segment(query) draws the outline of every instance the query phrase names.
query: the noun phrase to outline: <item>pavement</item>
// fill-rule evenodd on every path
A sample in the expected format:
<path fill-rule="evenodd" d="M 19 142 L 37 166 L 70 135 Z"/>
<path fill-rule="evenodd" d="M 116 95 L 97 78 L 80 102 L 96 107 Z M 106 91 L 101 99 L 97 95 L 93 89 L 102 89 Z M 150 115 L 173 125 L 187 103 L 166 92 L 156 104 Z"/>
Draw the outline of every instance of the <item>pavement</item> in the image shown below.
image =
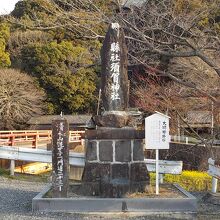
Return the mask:
<path fill-rule="evenodd" d="M 199 204 L 198 212 L 197 216 L 193 215 L 189 215 L 186 213 L 177 213 L 173 214 L 169 213 L 153 213 L 146 215 L 146 213 L 135 214 L 133 213 L 123 213 L 117 214 L 113 213 L 91 214 L 86 213 L 82 214 L 70 213 L 32 213 L 31 209 L 32 207 L 32 198 L 34 197 L 45 187 L 46 183 L 30 181 L 23 181 L 4 177 L 0 176 L 0 220 L 56 220 L 95 220 L 113 220 L 111 219 L 120 220 L 157 220 L 192 219 L 196 219 L 201 220 L 205 219 L 214 220 L 220 219 L 220 205 L 213 205 L 206 202 L 203 198 L 206 193 L 200 193 L 194 192 L 193 194 L 198 198 Z"/>

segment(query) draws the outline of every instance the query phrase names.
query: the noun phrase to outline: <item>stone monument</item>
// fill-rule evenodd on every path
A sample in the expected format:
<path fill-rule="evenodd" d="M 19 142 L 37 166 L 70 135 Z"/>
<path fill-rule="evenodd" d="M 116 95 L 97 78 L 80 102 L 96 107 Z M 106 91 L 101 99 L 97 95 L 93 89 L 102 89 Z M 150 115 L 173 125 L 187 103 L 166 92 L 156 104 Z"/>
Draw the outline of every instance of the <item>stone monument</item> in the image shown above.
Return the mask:
<path fill-rule="evenodd" d="M 102 64 L 102 103 L 104 110 L 101 115 L 95 116 L 94 119 L 97 129 L 86 131 L 85 137 L 86 141 L 86 161 L 82 179 L 84 188 L 92 195 L 97 195 L 103 197 L 122 197 L 129 192 L 143 192 L 149 183 L 149 175 L 144 161 L 143 144 L 144 131 L 137 131 L 131 122 L 134 121 L 128 109 L 129 91 L 129 83 L 127 73 L 127 51 L 124 34 L 122 29 L 118 23 L 112 23 L 109 28 L 105 38 L 101 52 Z"/>
<path fill-rule="evenodd" d="M 103 127 L 123 127 L 127 125 L 129 120 L 128 110 L 129 92 L 129 84 L 127 72 L 127 67 L 128 63 L 127 58 L 127 48 L 125 42 L 124 32 L 120 27 L 118 23 L 112 23 L 106 35 L 101 51 L 102 69 L 101 67 L 102 75 L 101 82 L 102 99 L 102 103 L 104 110 L 103 114 L 100 116 L 95 116 L 94 119 L 97 125 Z"/>
<path fill-rule="evenodd" d="M 106 35 L 101 52 L 102 64 L 102 98 L 103 104 L 105 111 L 123 111 L 127 110 L 128 106 L 128 94 L 129 92 L 127 70 L 127 50 L 125 42 L 124 34 L 120 27 L 118 23 L 113 23 L 109 29 Z"/>
<path fill-rule="evenodd" d="M 69 126 L 67 120 L 65 120 L 62 116 L 58 119 L 53 121 L 52 124 L 52 147 L 53 145 L 52 152 L 52 171 L 53 169 L 52 178 L 52 197 L 55 198 L 64 198 L 68 196 L 69 180 Z"/>

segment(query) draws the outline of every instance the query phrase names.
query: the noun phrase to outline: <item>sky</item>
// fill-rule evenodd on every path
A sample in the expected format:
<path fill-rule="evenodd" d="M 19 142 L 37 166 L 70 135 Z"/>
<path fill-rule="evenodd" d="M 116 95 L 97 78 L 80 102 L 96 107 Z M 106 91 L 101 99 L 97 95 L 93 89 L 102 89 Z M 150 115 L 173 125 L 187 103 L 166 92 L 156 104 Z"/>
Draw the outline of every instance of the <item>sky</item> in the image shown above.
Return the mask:
<path fill-rule="evenodd" d="M 15 5 L 18 1 L 19 0 L 0 0 L 0 12 L 1 16 L 3 14 L 8 14 L 14 9 Z"/>

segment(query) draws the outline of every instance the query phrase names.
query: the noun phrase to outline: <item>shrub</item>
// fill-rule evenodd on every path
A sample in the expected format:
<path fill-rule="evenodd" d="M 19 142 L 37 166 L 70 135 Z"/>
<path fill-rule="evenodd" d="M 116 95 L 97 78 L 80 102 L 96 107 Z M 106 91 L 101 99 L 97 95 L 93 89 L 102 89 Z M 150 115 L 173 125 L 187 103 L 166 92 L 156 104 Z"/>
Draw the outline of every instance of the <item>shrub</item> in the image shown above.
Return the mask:
<path fill-rule="evenodd" d="M 211 189 L 211 176 L 209 176 L 206 172 L 190 171 L 183 171 L 181 175 L 171 175 L 169 174 L 165 175 L 165 181 L 171 183 L 177 183 L 185 189 L 189 191 L 206 191 Z"/>
<path fill-rule="evenodd" d="M 188 191 L 206 191 L 211 190 L 212 184 L 212 177 L 208 175 L 208 173 L 207 172 L 189 171 L 183 171 L 182 174 L 178 175 L 166 174 L 164 176 L 164 183 L 176 183 Z M 155 184 L 155 174 L 153 173 L 151 174 L 150 175 L 152 184 Z"/>

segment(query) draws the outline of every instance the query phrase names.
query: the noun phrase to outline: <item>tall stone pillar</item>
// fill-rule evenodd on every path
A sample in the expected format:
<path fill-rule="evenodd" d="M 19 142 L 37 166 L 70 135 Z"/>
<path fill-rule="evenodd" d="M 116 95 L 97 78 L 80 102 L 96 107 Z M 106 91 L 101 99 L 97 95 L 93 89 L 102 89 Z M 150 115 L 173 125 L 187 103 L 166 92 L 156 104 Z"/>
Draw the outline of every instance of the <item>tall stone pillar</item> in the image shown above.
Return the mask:
<path fill-rule="evenodd" d="M 115 127 L 119 128 L 127 126 L 129 122 L 129 116 L 127 112 L 129 99 L 129 84 L 127 72 L 128 61 L 127 56 L 128 51 L 126 46 L 124 34 L 123 30 L 118 23 L 112 23 L 109 28 L 104 41 L 103 46 L 101 50 L 102 72 L 101 84 L 102 94 L 101 98 L 104 110 L 101 115 L 95 116 L 94 120 L 96 124 L 101 127 Z"/>
<path fill-rule="evenodd" d="M 53 121 L 52 124 L 52 173 L 52 197 L 55 198 L 63 198 L 67 197 L 69 184 L 68 182 L 69 180 L 69 126 L 67 120 L 61 117 L 62 118 Z"/>
<path fill-rule="evenodd" d="M 105 111 L 123 111 L 127 110 L 128 106 L 128 101 L 129 85 L 127 71 L 128 60 L 127 59 L 127 48 L 125 42 L 124 32 L 118 23 L 112 23 L 109 28 L 104 41 L 103 46 L 101 50 L 102 70 L 102 98 L 103 106 Z"/>

